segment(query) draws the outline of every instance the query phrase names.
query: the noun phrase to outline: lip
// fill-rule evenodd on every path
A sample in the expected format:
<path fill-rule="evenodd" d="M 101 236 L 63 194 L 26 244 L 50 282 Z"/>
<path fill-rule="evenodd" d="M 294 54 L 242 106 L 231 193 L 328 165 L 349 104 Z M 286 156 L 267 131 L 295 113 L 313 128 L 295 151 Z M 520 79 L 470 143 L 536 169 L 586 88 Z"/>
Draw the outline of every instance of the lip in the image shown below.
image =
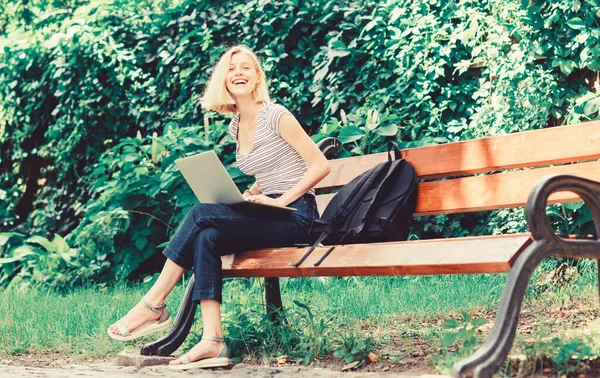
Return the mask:
<path fill-rule="evenodd" d="M 236 81 L 242 80 L 244 81 L 243 85 L 247 84 L 249 80 L 247 79 L 241 78 L 237 78 L 233 80 L 231 80 L 231 84 L 234 85 L 238 85 L 234 83 L 238 82 Z"/>

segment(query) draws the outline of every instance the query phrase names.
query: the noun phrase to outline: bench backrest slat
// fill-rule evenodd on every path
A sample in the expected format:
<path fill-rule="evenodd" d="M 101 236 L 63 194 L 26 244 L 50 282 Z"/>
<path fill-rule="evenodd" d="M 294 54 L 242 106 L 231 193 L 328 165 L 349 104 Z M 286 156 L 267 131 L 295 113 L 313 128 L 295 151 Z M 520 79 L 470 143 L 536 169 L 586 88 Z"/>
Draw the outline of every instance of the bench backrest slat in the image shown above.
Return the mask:
<path fill-rule="evenodd" d="M 577 125 L 556 127 L 501 136 L 404 150 L 403 155 L 415 168 L 420 182 L 416 215 L 442 214 L 477 211 L 523 206 L 536 183 L 544 176 L 550 174 L 569 174 L 600 181 L 600 151 L 600 120 Z M 383 153 L 331 161 L 332 173 L 317 186 L 317 193 L 340 187 L 364 171 L 387 159 L 387 153 Z M 551 202 L 571 202 L 581 200 L 572 193 L 560 193 L 551 198 Z M 320 212 L 324 209 L 333 194 L 321 194 L 316 197 Z M 516 168 L 528 168 L 524 170 L 497 172 Z M 482 175 L 473 174 L 490 173 Z"/>
<path fill-rule="evenodd" d="M 477 211 L 524 206 L 532 189 L 539 179 L 548 174 L 568 174 L 600 181 L 600 161 L 581 163 L 548 167 L 531 170 L 522 170 L 489 175 L 467 177 L 438 181 L 419 183 L 417 205 L 415 215 L 445 214 Z M 550 198 L 550 203 L 562 202 L 560 203 L 579 201 L 579 197 L 571 192 L 561 192 L 553 194 Z M 322 211 L 334 194 L 322 194 L 317 196 L 318 209 Z"/>
<path fill-rule="evenodd" d="M 596 159 L 600 158 L 600 120 L 576 125 L 555 127 L 500 136 L 403 150 L 403 157 L 414 165 L 419 179 L 426 179 L 487 172 L 516 168 L 531 167 Z M 316 186 L 316 190 L 339 188 L 361 173 L 386 160 L 387 152 L 335 160 L 331 161 L 331 173 Z"/>

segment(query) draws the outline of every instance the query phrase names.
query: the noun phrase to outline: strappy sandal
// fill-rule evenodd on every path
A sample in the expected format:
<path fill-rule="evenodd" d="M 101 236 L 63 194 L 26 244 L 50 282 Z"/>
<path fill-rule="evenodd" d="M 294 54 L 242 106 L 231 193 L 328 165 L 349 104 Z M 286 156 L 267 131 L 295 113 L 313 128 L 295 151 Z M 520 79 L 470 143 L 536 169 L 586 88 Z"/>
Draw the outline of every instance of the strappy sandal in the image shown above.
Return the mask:
<path fill-rule="evenodd" d="M 195 368 L 205 368 L 222 367 L 227 366 L 231 364 L 229 357 L 229 352 L 228 348 L 225 343 L 223 347 L 217 356 L 212 358 L 206 358 L 193 362 L 191 362 L 187 354 L 182 355 L 180 359 L 182 363 L 174 365 L 169 365 L 170 369 L 181 370 L 185 370 Z M 225 342 L 224 338 L 220 337 L 206 336 L 202 335 L 202 340 L 209 340 L 219 342 Z"/>
<path fill-rule="evenodd" d="M 129 331 L 122 319 L 115 323 L 119 330 L 120 334 L 116 334 L 112 333 L 110 327 L 107 330 L 109 337 L 121 341 L 130 341 L 152 333 L 160 331 L 171 327 L 172 321 L 169 310 L 166 308 L 166 304 L 159 306 L 152 306 L 142 298 L 140 302 L 155 313 L 162 313 L 161 317 L 156 321 L 151 321 L 139 327 L 132 332 Z"/>

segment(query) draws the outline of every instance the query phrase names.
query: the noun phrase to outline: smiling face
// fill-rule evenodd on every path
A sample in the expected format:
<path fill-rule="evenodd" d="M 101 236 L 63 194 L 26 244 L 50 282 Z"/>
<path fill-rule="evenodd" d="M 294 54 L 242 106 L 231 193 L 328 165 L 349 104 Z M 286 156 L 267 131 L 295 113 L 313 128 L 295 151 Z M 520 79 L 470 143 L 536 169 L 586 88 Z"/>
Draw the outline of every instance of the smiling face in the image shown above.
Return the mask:
<path fill-rule="evenodd" d="M 236 53 L 232 55 L 226 80 L 226 87 L 230 94 L 235 98 L 252 94 L 260 78 L 252 58 L 246 54 L 242 53 Z"/>

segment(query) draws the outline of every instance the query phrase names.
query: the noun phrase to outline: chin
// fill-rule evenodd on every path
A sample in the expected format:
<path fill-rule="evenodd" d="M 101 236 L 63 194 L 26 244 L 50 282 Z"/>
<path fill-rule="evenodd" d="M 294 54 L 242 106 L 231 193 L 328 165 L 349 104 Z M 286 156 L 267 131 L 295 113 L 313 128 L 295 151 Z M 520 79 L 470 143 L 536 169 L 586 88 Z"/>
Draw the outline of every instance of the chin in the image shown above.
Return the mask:
<path fill-rule="evenodd" d="M 231 95 L 235 97 L 241 97 L 250 96 L 252 95 L 252 91 L 247 91 L 239 90 L 237 91 L 230 91 Z"/>

